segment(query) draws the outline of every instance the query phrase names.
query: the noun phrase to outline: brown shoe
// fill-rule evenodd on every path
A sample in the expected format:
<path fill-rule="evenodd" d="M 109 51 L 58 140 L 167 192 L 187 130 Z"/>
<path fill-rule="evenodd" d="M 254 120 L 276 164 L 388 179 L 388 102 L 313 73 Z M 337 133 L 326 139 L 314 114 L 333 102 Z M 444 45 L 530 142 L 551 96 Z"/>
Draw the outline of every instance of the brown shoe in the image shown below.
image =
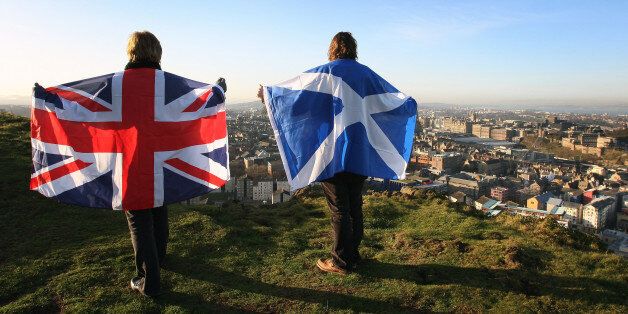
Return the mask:
<path fill-rule="evenodd" d="M 321 270 L 327 272 L 334 273 L 338 273 L 343 275 L 347 274 L 347 270 L 346 270 L 335 265 L 332 259 L 318 259 L 316 263 L 316 266 Z"/>

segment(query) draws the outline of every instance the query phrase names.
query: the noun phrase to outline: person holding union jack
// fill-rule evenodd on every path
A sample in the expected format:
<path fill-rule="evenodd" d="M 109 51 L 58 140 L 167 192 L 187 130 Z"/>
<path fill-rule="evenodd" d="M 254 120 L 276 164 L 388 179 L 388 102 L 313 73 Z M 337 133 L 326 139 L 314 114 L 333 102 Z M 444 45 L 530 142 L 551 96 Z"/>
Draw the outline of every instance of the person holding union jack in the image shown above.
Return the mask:
<path fill-rule="evenodd" d="M 127 45 L 128 63 L 123 71 L 45 88 L 35 83 L 31 108 L 31 141 L 33 153 L 33 171 L 31 175 L 30 189 L 65 203 L 89 207 L 123 210 L 127 219 L 135 257 L 136 275 L 130 282 L 130 288 L 148 296 L 160 294 L 160 269 L 165 262 L 168 239 L 168 210 L 165 205 L 180 202 L 206 193 L 223 185 L 229 178 L 225 102 L 226 83 L 222 77 L 214 84 L 198 82 L 160 70 L 162 50 L 159 40 L 149 31 L 132 32 Z"/>
<path fill-rule="evenodd" d="M 164 267 L 168 237 L 168 217 L 166 205 L 159 207 L 141 210 L 125 210 L 135 255 L 135 260 L 137 275 L 131 280 L 130 287 L 147 296 L 154 296 L 160 294 L 160 267 Z M 146 31 L 132 33 L 128 41 L 127 52 L 129 61 L 124 70 L 145 68 L 156 69 L 161 69 L 160 65 L 162 50 L 159 40 L 151 33 Z M 215 84 L 221 87 L 224 93 L 227 89 L 225 79 L 220 77 Z"/>

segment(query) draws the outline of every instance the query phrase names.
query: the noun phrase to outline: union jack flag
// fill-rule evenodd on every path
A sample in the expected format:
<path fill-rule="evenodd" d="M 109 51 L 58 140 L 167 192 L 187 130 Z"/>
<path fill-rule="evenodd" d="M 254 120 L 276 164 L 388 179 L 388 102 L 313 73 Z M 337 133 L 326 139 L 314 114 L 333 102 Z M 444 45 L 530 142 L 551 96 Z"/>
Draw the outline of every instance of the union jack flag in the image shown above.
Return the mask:
<path fill-rule="evenodd" d="M 221 187 L 229 178 L 226 120 L 223 91 L 219 86 L 193 81 L 164 71 L 146 68 L 139 68 L 69 83 L 45 89 L 36 85 L 33 94 L 31 108 L 31 137 L 34 167 L 30 183 L 30 188 L 62 202 L 84 206 L 130 210 L 151 208 L 188 199 Z"/>

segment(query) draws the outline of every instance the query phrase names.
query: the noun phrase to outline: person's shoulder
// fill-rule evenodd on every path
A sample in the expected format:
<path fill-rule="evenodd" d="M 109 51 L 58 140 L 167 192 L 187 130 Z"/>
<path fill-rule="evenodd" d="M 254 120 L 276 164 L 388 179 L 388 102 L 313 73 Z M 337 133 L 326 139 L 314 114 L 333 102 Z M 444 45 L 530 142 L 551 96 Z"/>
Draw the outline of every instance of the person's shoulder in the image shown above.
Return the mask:
<path fill-rule="evenodd" d="M 347 59 L 338 59 L 319 66 L 313 68 L 304 72 L 309 73 L 325 73 L 332 74 L 336 73 L 349 71 L 356 72 L 373 72 L 368 67 L 360 63 L 355 60 Z"/>
<path fill-rule="evenodd" d="M 333 66 L 332 63 L 334 62 L 330 62 L 328 63 L 314 67 L 304 72 L 307 73 L 330 73 Z"/>

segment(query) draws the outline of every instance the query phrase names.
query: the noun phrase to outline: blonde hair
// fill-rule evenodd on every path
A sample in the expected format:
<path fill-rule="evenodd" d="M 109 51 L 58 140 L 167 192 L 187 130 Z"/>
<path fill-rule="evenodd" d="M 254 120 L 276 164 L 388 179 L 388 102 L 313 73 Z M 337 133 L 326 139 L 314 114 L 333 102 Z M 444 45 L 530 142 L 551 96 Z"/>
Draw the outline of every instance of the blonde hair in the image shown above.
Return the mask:
<path fill-rule="evenodd" d="M 151 62 L 160 63 L 161 60 L 162 50 L 159 40 L 150 31 L 136 31 L 130 35 L 127 46 L 127 54 L 130 62 Z"/>

